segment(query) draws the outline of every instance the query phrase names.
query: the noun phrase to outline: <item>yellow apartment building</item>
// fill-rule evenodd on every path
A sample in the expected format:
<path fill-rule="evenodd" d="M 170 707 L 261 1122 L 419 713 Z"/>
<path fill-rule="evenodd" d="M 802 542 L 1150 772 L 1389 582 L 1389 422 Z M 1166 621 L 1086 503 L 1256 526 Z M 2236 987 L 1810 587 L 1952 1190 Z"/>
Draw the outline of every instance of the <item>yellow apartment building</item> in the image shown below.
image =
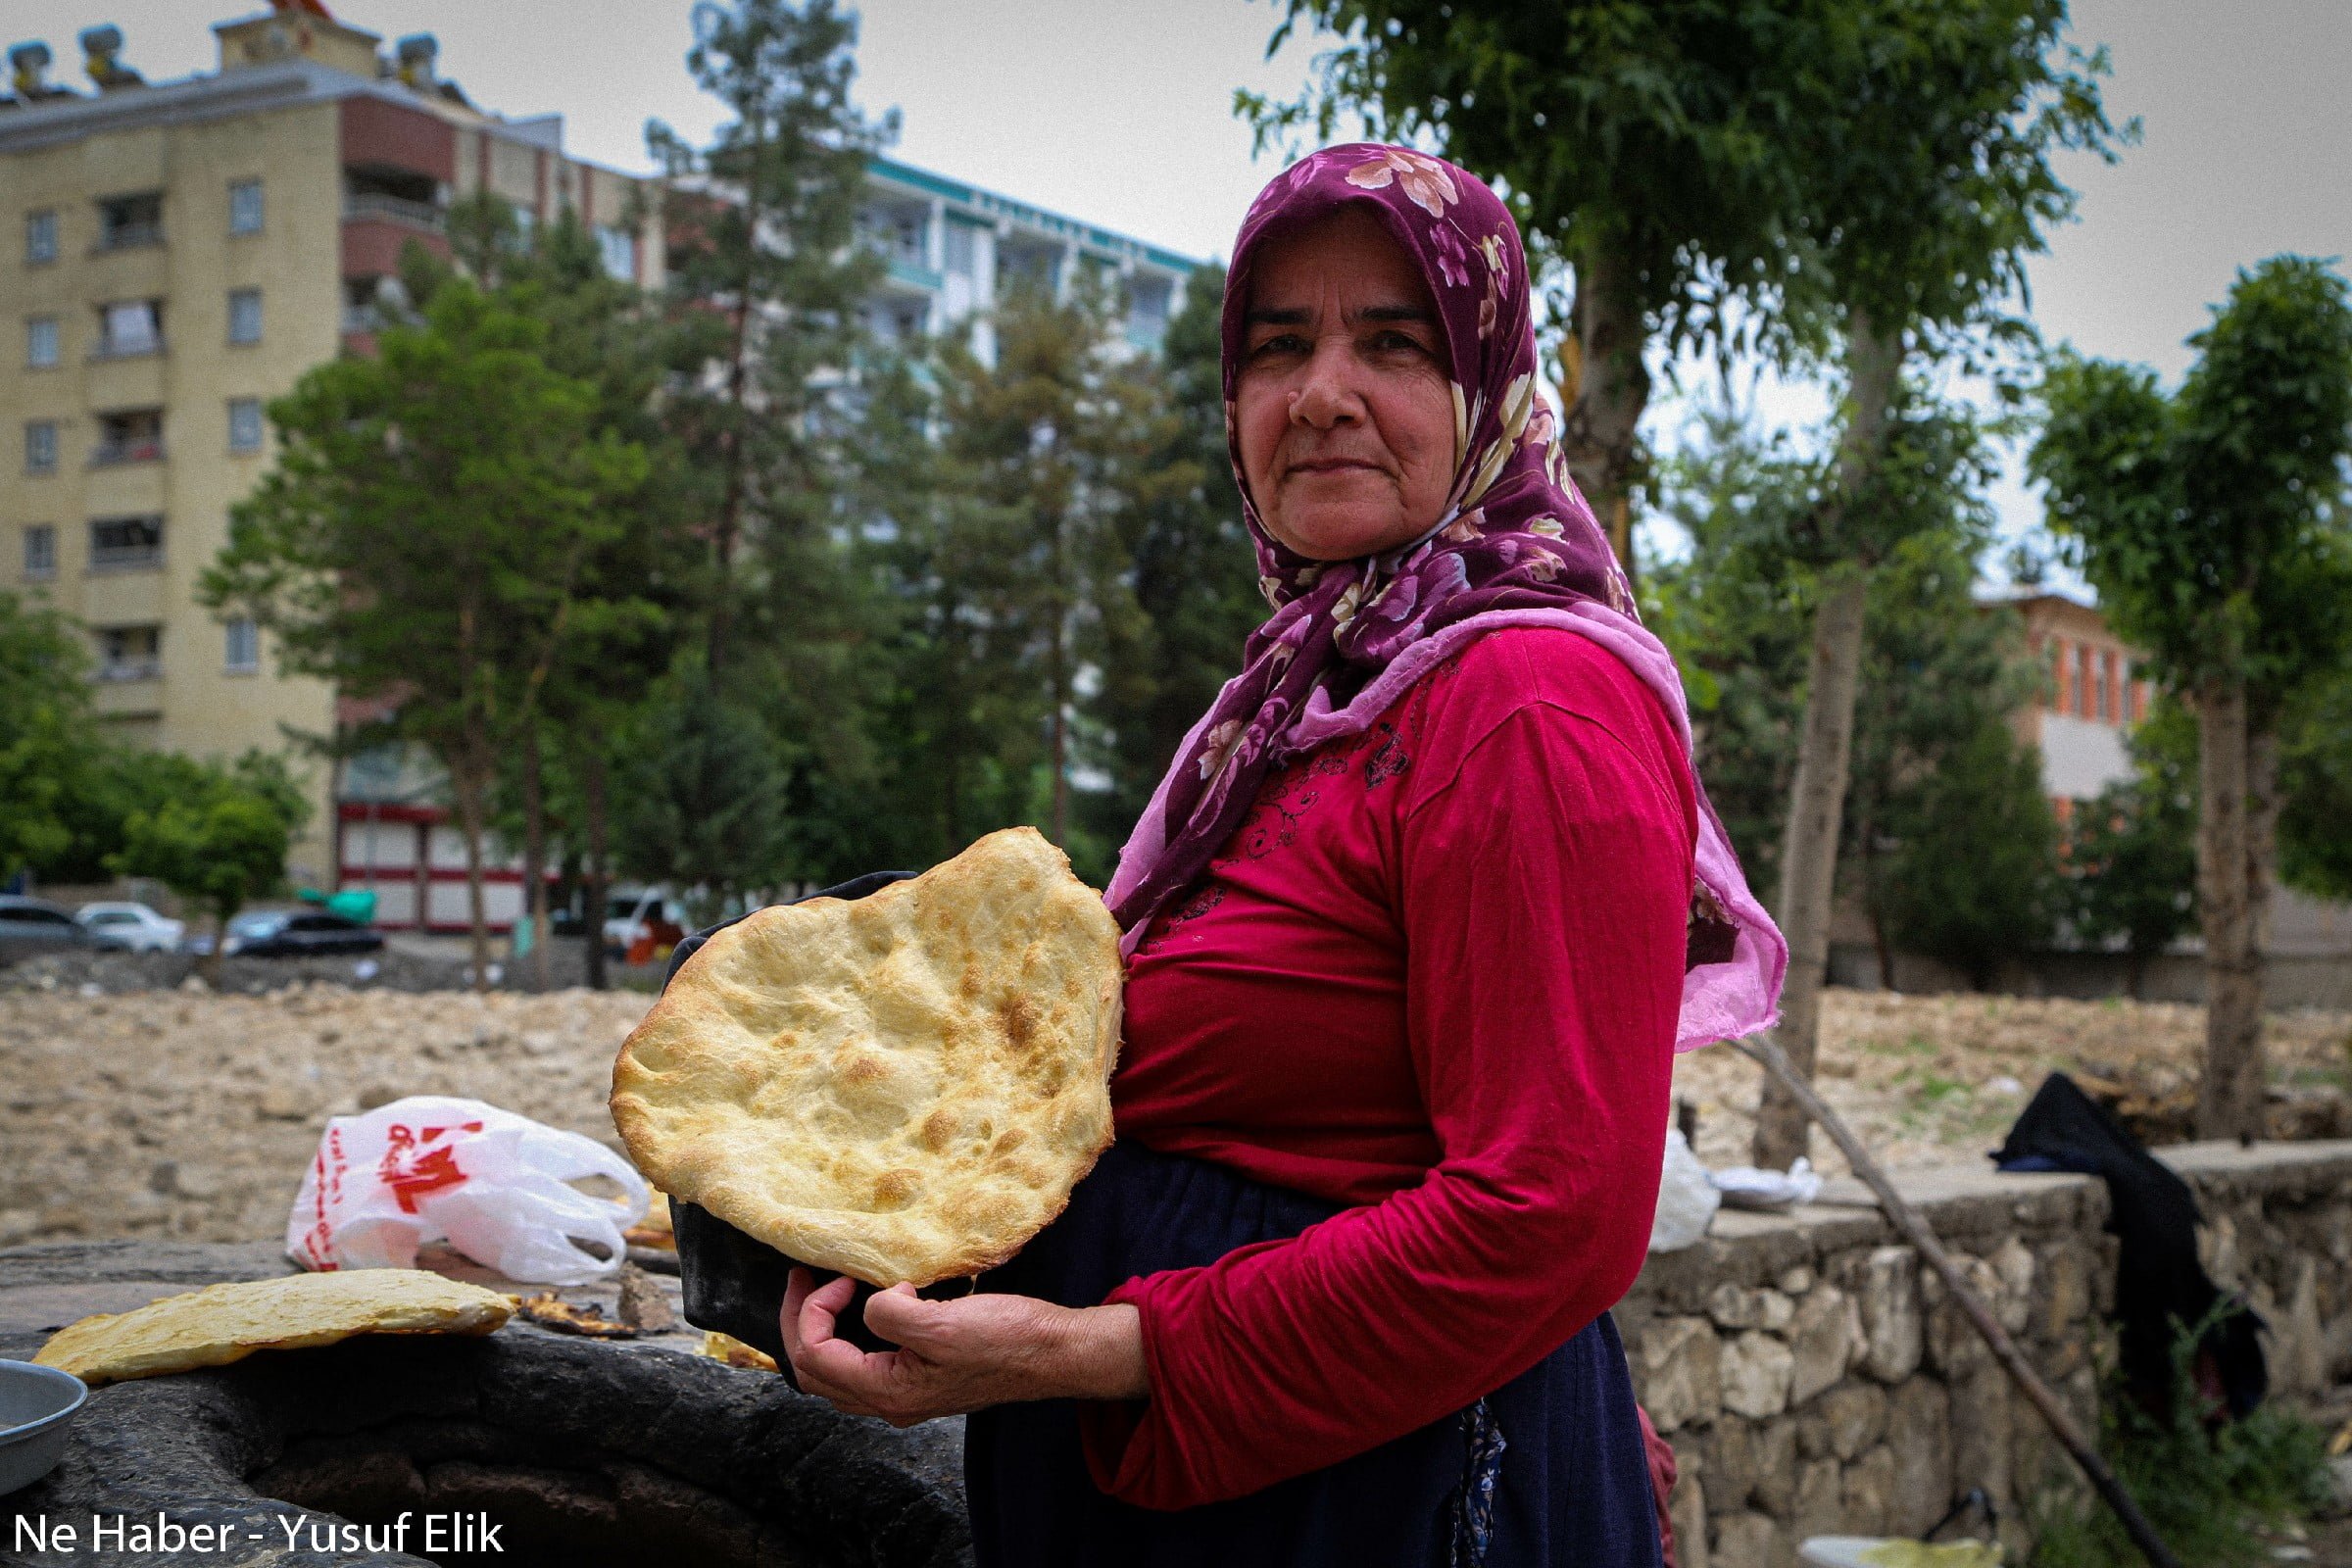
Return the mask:
<path fill-rule="evenodd" d="M 564 156 L 559 117 L 511 122 L 476 108 L 436 73 L 433 40 L 415 36 L 386 51 L 376 35 L 332 20 L 318 0 L 282 0 L 269 13 L 219 24 L 216 73 L 149 84 L 119 63 L 115 28 L 82 34 L 91 92 L 49 85 L 45 45 L 13 48 L 14 93 L 0 100 L 0 583 L 55 605 L 87 626 L 95 655 L 98 712 L 122 738 L 204 756 L 291 748 L 290 734 L 328 735 L 338 722 L 335 696 L 322 682 L 282 678 L 251 622 L 218 620 L 195 601 L 198 576 L 225 542 L 229 508 L 250 490 L 271 456 L 264 406 L 318 362 L 368 346 L 380 294 L 410 240 L 447 255 L 442 217 L 451 201 L 485 188 L 511 201 L 527 224 L 572 210 L 597 234 L 610 269 L 652 288 L 662 283 L 658 203 L 631 200 L 640 180 Z M 329 765 L 305 760 L 317 810 L 289 870 L 298 881 L 332 886 L 350 856 Z M 420 902 L 449 851 L 420 824 L 414 863 Z"/>

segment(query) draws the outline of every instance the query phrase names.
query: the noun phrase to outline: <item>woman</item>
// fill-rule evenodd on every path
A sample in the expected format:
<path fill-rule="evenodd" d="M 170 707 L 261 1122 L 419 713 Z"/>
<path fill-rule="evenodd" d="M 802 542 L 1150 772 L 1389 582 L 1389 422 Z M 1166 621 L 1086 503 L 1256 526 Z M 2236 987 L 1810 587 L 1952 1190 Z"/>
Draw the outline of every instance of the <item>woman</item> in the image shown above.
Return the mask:
<path fill-rule="evenodd" d="M 904 1287 L 869 1300 L 864 1322 L 900 1350 L 863 1355 L 834 1333 L 852 1286 L 796 1275 L 780 1327 L 803 1388 L 901 1424 L 962 1410 L 977 1556 L 983 1564 L 1656 1564 L 1660 1545 L 1625 1358 L 1607 1312 L 1641 1268 L 1656 1196 L 1673 1052 L 1768 1024 L 1786 956 L 1690 775 L 1686 711 L 1670 659 L 1637 623 L 1624 577 L 1564 471 L 1539 396 L 1525 257 L 1507 209 L 1462 170 L 1402 148 L 1326 148 L 1273 180 L 1243 223 L 1224 302 L 1224 370 L 1231 450 L 1274 613 L 1246 645 L 1245 665 L 1196 726 L 1124 852 L 1107 899 L 1126 935 L 1126 1032 L 1112 1089 L 1119 1137 L 1057 1221 L 961 1301 L 925 1301 Z"/>

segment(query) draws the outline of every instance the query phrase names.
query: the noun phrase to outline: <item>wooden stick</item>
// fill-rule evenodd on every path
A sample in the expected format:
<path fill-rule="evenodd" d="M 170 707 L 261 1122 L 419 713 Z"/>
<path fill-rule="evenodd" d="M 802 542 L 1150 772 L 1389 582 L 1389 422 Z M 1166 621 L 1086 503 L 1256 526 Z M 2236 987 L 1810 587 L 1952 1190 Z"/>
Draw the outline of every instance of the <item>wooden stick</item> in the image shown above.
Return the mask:
<path fill-rule="evenodd" d="M 1920 1211 L 1903 1198 L 1855 1135 L 1792 1067 L 1777 1043 L 1766 1034 L 1739 1042 L 1739 1048 L 1770 1072 L 1841 1150 L 1857 1177 L 1873 1191 L 1890 1220 L 1932 1266 L 2000 1364 L 2031 1400 L 2117 1517 L 2151 1568 L 2180 1568 L 2180 1564 L 2127 1491 L 1971 1286 Z"/>

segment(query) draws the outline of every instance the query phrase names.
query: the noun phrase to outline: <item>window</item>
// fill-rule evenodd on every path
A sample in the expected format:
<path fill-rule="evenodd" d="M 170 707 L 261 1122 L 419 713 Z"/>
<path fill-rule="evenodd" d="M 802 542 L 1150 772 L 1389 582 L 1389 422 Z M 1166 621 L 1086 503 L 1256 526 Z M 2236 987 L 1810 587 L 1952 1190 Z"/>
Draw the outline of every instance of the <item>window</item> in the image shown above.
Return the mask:
<path fill-rule="evenodd" d="M 2093 685 L 2093 651 L 2086 645 L 2076 645 L 2077 664 L 2075 691 L 2076 699 L 2074 710 L 2075 715 L 2087 719 L 2094 716 Z"/>
<path fill-rule="evenodd" d="M 157 461 L 163 458 L 163 412 L 160 408 L 100 415 L 98 418 L 98 439 L 89 461 L 93 466 Z"/>
<path fill-rule="evenodd" d="M 263 409 L 260 400 L 252 398 L 230 399 L 227 406 L 228 419 L 228 447 L 231 452 L 240 453 L 259 452 L 263 446 L 264 434 Z"/>
<path fill-rule="evenodd" d="M 25 220 L 25 264 L 40 265 L 53 262 L 57 259 L 59 242 L 58 216 L 54 209 L 27 213 Z"/>
<path fill-rule="evenodd" d="M 944 270 L 951 274 L 967 277 L 976 275 L 976 232 L 970 225 L 951 220 L 946 224 L 944 236 Z"/>
<path fill-rule="evenodd" d="M 59 364 L 60 352 L 59 323 L 55 317 L 38 317 L 27 319 L 26 362 L 28 368 L 53 368 Z"/>
<path fill-rule="evenodd" d="M 224 672 L 232 674 L 258 673 L 259 668 L 258 624 L 251 618 L 240 617 L 226 621 L 224 628 Z"/>
<path fill-rule="evenodd" d="M 374 277 L 345 278 L 343 285 L 344 294 L 342 331 L 347 334 L 370 333 L 379 329 L 381 322 L 378 302 L 382 280 Z"/>
<path fill-rule="evenodd" d="M 263 186 L 261 179 L 244 179 L 230 182 L 228 186 L 229 231 L 232 235 L 254 234 L 262 231 L 264 215 Z"/>
<path fill-rule="evenodd" d="M 51 420 L 27 421 L 24 427 L 24 467 L 27 474 L 45 474 L 54 472 L 57 465 L 57 425 Z"/>
<path fill-rule="evenodd" d="M 609 275 L 620 281 L 634 282 L 637 274 L 637 237 L 627 229 L 614 226 L 598 228 L 598 238 L 603 265 Z"/>
<path fill-rule="evenodd" d="M 228 342 L 232 344 L 252 344 L 260 342 L 262 337 L 262 295 L 260 289 L 239 289 L 230 291 L 228 298 Z"/>
<path fill-rule="evenodd" d="M 57 571 L 56 528 L 49 524 L 26 525 L 23 530 L 24 573 L 27 579 L 43 579 L 53 577 Z"/>
<path fill-rule="evenodd" d="M 160 352 L 163 346 L 160 300 L 114 302 L 102 308 L 100 341 L 96 357 L 103 359 L 138 356 Z"/>
<path fill-rule="evenodd" d="M 161 516 L 137 516 L 92 520 L 89 525 L 90 535 L 89 568 L 92 572 L 153 568 L 162 564 L 164 520 Z"/>
<path fill-rule="evenodd" d="M 98 677 L 101 681 L 129 681 L 155 679 L 161 675 L 160 647 L 161 627 L 154 624 L 102 627 L 97 632 L 99 661 Z"/>
<path fill-rule="evenodd" d="M 159 191 L 105 199 L 99 202 L 99 238 L 97 249 L 102 252 L 159 244 L 162 240 L 162 196 Z"/>

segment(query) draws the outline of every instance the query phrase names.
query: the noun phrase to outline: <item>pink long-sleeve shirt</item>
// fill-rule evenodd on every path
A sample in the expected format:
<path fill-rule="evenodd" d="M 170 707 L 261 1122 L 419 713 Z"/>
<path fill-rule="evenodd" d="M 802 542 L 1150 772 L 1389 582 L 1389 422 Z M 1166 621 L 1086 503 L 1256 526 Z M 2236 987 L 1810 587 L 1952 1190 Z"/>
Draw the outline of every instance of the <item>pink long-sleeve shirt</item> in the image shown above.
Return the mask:
<path fill-rule="evenodd" d="M 1658 704 L 1622 663 L 1588 639 L 1552 628 L 1509 628 L 1476 639 L 1421 679 L 1368 730 L 1298 759 L 1272 778 L 1201 880 L 1156 921 L 1129 961 L 1122 1054 L 1112 1085 L 1117 1135 L 1353 1206 L 1296 1237 L 1244 1248 L 1209 1265 L 1130 1279 L 1107 1298 L 1139 1307 L 1152 1393 L 1147 1401 L 1082 1406 L 1089 1463 L 1099 1487 L 1132 1504 L 1174 1509 L 1238 1495 L 1351 1456 L 1463 1407 L 1533 1365 L 1621 1298 L 1642 1266 L 1659 1179 L 1692 873 L 1696 804 L 1683 749 Z"/>

